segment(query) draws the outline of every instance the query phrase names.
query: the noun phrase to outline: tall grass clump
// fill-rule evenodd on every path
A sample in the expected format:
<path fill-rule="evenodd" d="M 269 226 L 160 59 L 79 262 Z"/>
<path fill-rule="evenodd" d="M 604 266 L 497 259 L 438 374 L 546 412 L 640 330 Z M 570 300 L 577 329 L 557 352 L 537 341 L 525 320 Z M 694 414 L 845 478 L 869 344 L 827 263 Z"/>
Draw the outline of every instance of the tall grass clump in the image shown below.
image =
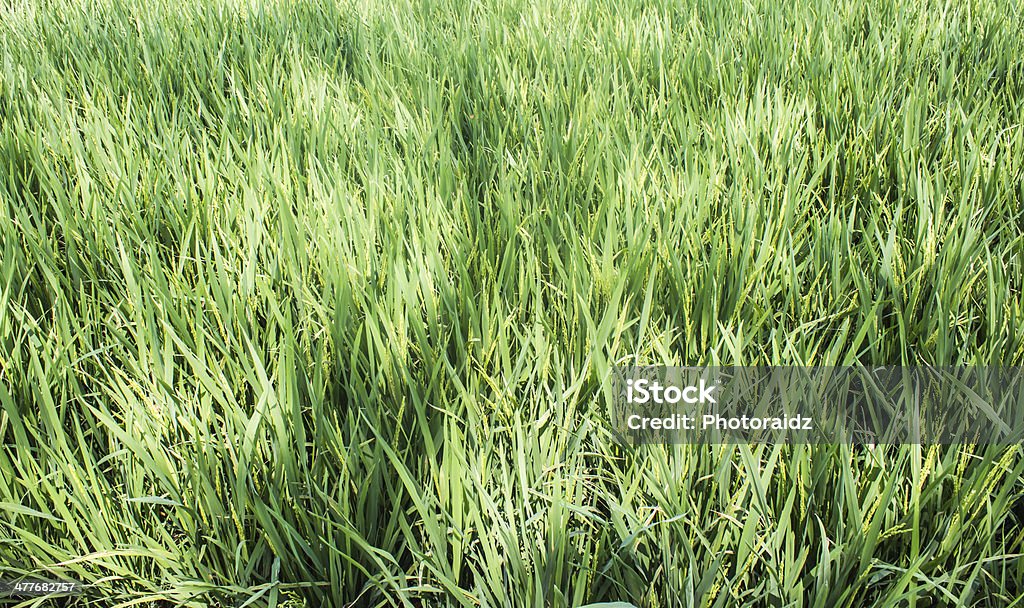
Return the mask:
<path fill-rule="evenodd" d="M 613 1 L 609 0 L 297 0 L 0 0 L 0 578 L 72 579 L 87 584 L 75 606 L 574 606 L 607 601 L 643 607 L 807 606 L 1020 606 L 1024 588 L 1024 457 L 1019 446 L 623 446 L 614 441 L 607 418 L 606 381 L 614 364 L 1024 365 L 1024 8 L 1014 0 Z"/>

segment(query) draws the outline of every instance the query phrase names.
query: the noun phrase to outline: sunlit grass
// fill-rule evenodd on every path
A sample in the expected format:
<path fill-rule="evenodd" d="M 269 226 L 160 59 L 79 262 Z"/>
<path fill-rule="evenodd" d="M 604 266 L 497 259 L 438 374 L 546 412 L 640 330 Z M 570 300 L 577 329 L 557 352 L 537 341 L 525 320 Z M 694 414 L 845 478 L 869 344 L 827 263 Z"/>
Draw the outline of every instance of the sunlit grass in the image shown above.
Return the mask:
<path fill-rule="evenodd" d="M 1024 461 L 1020 448 L 795 446 L 623 447 L 611 439 L 604 387 L 614 364 L 1023 364 L 1024 14 L 1008 1 L 613 2 L 605 0 L 353 2 L 0 1 L 0 579 L 28 573 L 89 583 L 81 605 L 570 606 L 615 600 L 641 606 L 1009 606 L 1024 593 Z"/>

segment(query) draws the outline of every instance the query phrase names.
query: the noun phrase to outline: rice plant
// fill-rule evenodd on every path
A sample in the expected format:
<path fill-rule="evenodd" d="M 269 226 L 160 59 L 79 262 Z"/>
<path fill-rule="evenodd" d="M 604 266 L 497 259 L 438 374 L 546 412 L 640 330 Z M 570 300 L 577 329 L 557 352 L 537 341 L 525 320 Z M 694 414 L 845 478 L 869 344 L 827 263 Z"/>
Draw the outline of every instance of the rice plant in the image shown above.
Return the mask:
<path fill-rule="evenodd" d="M 608 422 L 608 379 L 614 365 L 1024 365 L 1024 8 L 1015 0 L 743 0 L 495 0 L 488 2 L 445 0 L 0 0 L 0 580 L 29 576 L 83 582 L 68 606 L 577 606 L 695 607 L 1024 606 L 1024 458 L 1020 446 L 622 445 Z M 39 606 L 50 600 L 20 596 L 12 605 Z"/>

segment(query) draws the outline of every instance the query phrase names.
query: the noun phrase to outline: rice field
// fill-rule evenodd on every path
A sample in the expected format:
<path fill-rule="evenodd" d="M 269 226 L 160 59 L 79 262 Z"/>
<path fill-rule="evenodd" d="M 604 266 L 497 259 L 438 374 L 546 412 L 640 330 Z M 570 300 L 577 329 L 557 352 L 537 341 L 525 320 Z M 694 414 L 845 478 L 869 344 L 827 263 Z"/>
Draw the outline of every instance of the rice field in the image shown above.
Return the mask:
<path fill-rule="evenodd" d="M 364 0 L 0 0 L 0 582 L 30 577 L 81 582 L 81 593 L 65 600 L 15 597 L 14 606 L 430 606 L 841 607 L 1024 606 L 1024 455 L 1020 446 L 622 445 L 608 423 L 608 379 L 615 365 L 1024 365 L 1024 6 L 1016 0 L 737 0 Z"/>

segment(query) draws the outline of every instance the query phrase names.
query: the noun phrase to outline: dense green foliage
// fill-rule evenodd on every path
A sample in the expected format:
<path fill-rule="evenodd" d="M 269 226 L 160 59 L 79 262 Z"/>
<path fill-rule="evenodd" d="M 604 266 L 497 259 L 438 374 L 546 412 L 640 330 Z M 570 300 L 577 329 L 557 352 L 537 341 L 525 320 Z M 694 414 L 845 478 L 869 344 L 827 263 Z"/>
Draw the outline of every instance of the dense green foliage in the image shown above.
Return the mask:
<path fill-rule="evenodd" d="M 94 584 L 73 604 L 248 605 L 571 606 L 609 600 L 645 606 L 858 606 L 1011 605 L 1024 591 L 1024 458 L 1020 448 L 795 446 L 627 447 L 613 441 L 606 416 L 608 371 L 617 363 L 772 364 L 915 363 L 1024 364 L 1024 126 L 1024 9 L 1014 0 L 492 1 L 0 0 L 0 579 L 28 572 Z"/>

